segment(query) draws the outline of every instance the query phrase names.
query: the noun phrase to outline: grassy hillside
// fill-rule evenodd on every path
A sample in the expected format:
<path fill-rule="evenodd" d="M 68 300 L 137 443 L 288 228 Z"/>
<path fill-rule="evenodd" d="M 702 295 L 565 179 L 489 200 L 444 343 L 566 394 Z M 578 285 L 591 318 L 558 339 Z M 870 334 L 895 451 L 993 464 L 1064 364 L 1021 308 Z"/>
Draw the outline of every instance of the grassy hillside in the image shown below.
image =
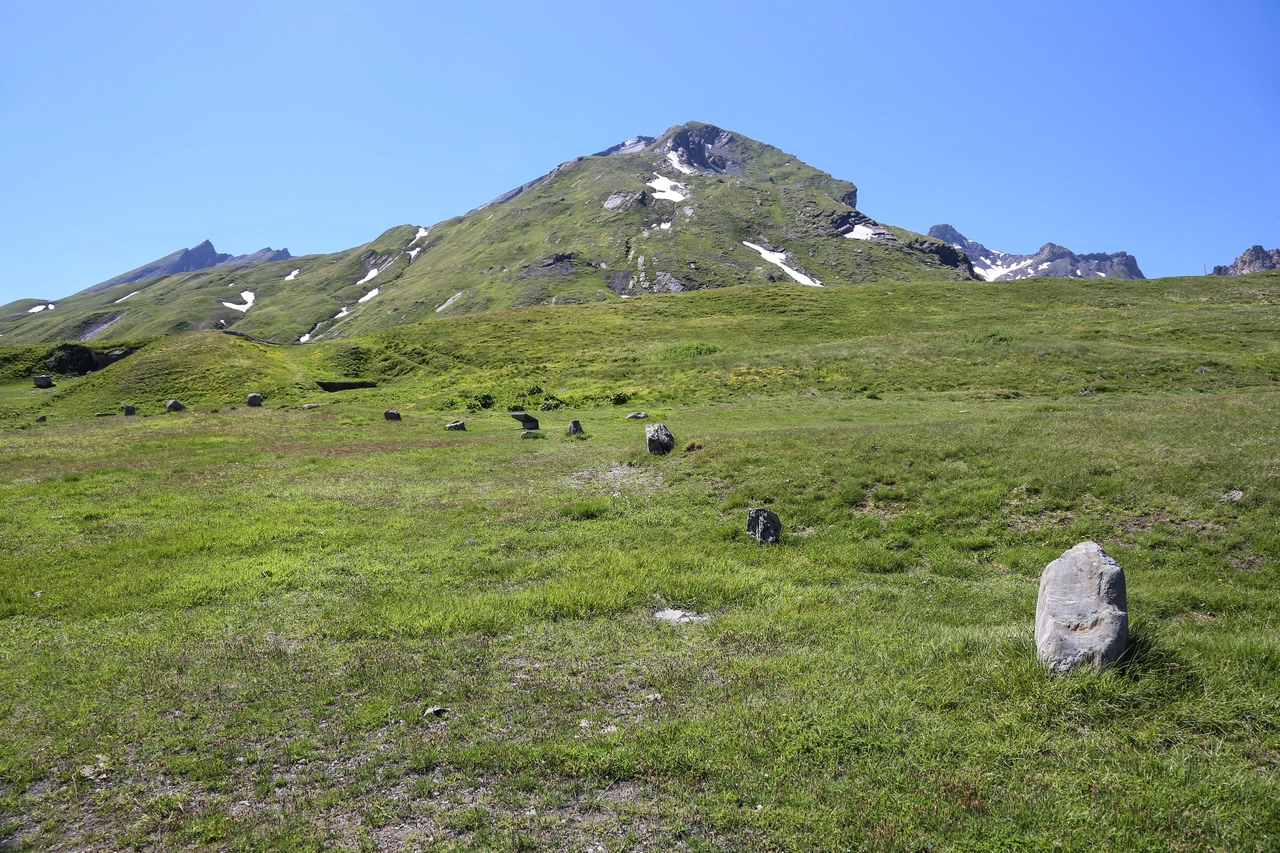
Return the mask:
<path fill-rule="evenodd" d="M 792 281 L 786 272 L 743 244 L 743 240 L 788 253 L 789 264 L 830 286 L 873 281 L 971 279 L 969 268 L 946 265 L 936 252 L 947 247 L 939 240 L 899 229 L 885 230 L 883 241 L 848 239 L 839 232 L 840 223 L 852 215 L 855 188 L 773 147 L 734 134 L 732 172 L 685 174 L 661 151 L 675 135 L 709 127 L 694 123 L 672 129 L 643 152 L 607 157 L 580 157 L 560 165 L 539 183 L 510 200 L 424 228 L 405 225 L 388 230 L 371 243 L 342 252 L 237 268 L 221 267 L 75 295 L 33 315 L 27 312 L 38 303 L 27 299 L 0 308 L 0 334 L 7 343 L 159 335 L 213 328 L 220 322 L 252 335 L 279 343 L 348 337 L 405 324 L 496 308 L 619 300 L 651 293 L 725 287 L 749 282 Z M 255 295 L 247 312 L 226 306 L 247 304 L 242 292 Z M 651 184 L 664 180 L 679 182 L 664 192 Z"/>
<path fill-rule="evenodd" d="M 0 348 L 0 791 L 0 849 L 413 850 L 1272 850 L 1280 835 L 1280 370 L 1276 273 L 1210 281 L 854 284 L 822 290 L 768 282 L 594 304 L 494 310 L 307 346 L 273 346 L 206 331 L 155 341 L 107 368 L 37 393 L 25 373 L 47 350 Z M 1126 568 L 1133 644 L 1117 670 L 1052 678 L 1037 663 L 1031 634 L 1038 575 L 1046 563 L 1085 538 L 1099 541 Z M 742 531 L 750 506 L 771 506 L 784 521 L 783 542 L 761 548 Z M 678 451 L 664 458 L 646 454 L 637 407 L 675 432 Z M 522 438 L 506 407 L 538 409 L 544 437 Z M 316 378 L 369 378 L 378 387 L 326 395 Z M 91 418 L 128 398 L 149 418 Z M 653 618 L 668 607 L 703 618 L 676 625 Z M 186 397 L 191 411 L 159 415 L 167 396 Z M 267 393 L 266 409 L 244 408 L 250 390 Z M 570 417 L 583 421 L 585 439 L 563 434 Z"/>

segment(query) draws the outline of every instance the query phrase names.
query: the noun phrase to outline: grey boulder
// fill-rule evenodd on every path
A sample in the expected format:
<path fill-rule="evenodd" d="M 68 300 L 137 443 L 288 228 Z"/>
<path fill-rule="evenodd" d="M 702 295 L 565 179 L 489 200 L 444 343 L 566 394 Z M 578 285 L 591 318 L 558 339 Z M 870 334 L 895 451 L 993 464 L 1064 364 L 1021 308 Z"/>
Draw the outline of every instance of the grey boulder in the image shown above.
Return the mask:
<path fill-rule="evenodd" d="M 657 455 L 665 455 L 673 450 L 675 441 L 673 436 L 663 423 L 646 425 L 646 442 L 649 453 Z"/>
<path fill-rule="evenodd" d="M 261 407 L 263 402 L 263 396 L 259 393 L 250 393 L 247 397 L 247 406 L 252 407 Z"/>
<path fill-rule="evenodd" d="M 567 435 L 576 435 L 583 434 L 584 430 L 579 420 L 577 418 L 570 421 L 567 430 Z"/>
<path fill-rule="evenodd" d="M 460 431 L 465 431 L 466 429 L 465 422 L 460 420 L 456 420 L 448 423 L 443 427 L 447 430 Z"/>
<path fill-rule="evenodd" d="M 624 419 L 628 420 L 641 419 L 646 419 L 648 416 L 646 412 L 641 411 L 637 411 L 626 415 Z"/>
<path fill-rule="evenodd" d="M 388 409 L 384 411 L 384 418 L 388 421 L 401 421 L 402 419 L 400 412 L 395 409 Z"/>
<path fill-rule="evenodd" d="M 181 402 L 175 399 L 171 399 L 166 402 L 165 407 L 166 411 L 175 412 L 183 411 L 185 407 Z"/>
<path fill-rule="evenodd" d="M 51 377 L 47 375 L 38 375 L 33 378 L 34 386 L 37 388 L 51 388 L 53 384 Z"/>
<path fill-rule="evenodd" d="M 779 541 L 781 533 L 781 523 L 779 518 L 773 511 L 763 508 L 750 508 L 747 514 L 747 532 L 753 536 L 760 544 L 775 543 Z"/>
<path fill-rule="evenodd" d="M 1078 544 L 1047 565 L 1041 576 L 1036 610 L 1035 639 L 1039 660 L 1053 672 L 1066 673 L 1081 666 L 1104 667 L 1116 663 L 1128 645 L 1128 625 L 1126 585 L 1122 567 L 1096 543 L 1090 541 Z"/>

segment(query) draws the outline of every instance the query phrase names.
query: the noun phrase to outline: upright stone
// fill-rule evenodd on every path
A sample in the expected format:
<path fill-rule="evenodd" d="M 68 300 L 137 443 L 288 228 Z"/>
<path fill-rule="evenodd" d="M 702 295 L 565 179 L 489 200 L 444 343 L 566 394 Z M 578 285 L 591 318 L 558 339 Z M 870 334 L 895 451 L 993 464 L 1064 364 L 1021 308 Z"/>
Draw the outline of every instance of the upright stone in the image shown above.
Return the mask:
<path fill-rule="evenodd" d="M 124 416 L 133 416 L 136 414 L 136 410 L 134 406 L 126 403 L 121 406 Z"/>
<path fill-rule="evenodd" d="M 395 409 L 388 409 L 384 411 L 384 418 L 388 421 L 401 421 L 402 419 L 400 412 Z"/>
<path fill-rule="evenodd" d="M 1078 544 L 1047 565 L 1041 576 L 1036 610 L 1035 639 L 1039 658 L 1052 672 L 1065 673 L 1081 666 L 1104 667 L 1115 663 L 1125 650 L 1128 640 L 1128 622 L 1126 585 L 1122 567 L 1096 543 L 1089 541 Z"/>
<path fill-rule="evenodd" d="M 47 375 L 38 375 L 33 378 L 34 386 L 37 388 L 47 389 L 52 387 L 53 383 L 51 377 Z"/>
<path fill-rule="evenodd" d="M 181 402 L 175 399 L 171 399 L 166 402 L 165 407 L 166 411 L 175 412 L 183 411 L 185 407 Z"/>
<path fill-rule="evenodd" d="M 536 418 L 524 412 L 512 412 L 511 417 L 521 423 L 521 429 L 526 430 L 539 430 L 539 422 Z"/>
<path fill-rule="evenodd" d="M 461 420 L 457 420 L 447 423 L 444 428 L 447 430 L 460 431 L 465 431 L 466 429 L 465 422 Z"/>
<path fill-rule="evenodd" d="M 247 406 L 252 407 L 261 407 L 263 402 L 263 396 L 259 393 L 250 393 L 247 397 Z"/>
<path fill-rule="evenodd" d="M 670 452 L 674 447 L 675 439 L 669 430 L 661 423 L 651 424 L 645 426 L 647 448 L 650 453 L 656 455 L 664 455 Z"/>
<path fill-rule="evenodd" d="M 570 421 L 567 430 L 567 435 L 571 436 L 576 435 L 584 434 L 584 430 L 579 420 L 577 418 Z"/>
<path fill-rule="evenodd" d="M 781 534 L 781 523 L 779 517 L 769 509 L 763 508 L 750 508 L 747 514 L 747 532 L 753 536 L 759 543 L 765 544 L 778 542 Z"/>

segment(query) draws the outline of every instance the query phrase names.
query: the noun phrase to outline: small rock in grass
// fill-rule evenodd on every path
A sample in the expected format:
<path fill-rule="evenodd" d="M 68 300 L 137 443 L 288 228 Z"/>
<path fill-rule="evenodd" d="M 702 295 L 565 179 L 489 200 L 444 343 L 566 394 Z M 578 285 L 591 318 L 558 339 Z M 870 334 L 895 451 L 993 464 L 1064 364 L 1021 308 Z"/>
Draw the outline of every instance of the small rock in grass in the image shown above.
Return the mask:
<path fill-rule="evenodd" d="M 1244 497 L 1243 491 L 1237 489 L 1235 490 L 1231 490 L 1223 494 L 1221 500 L 1224 502 L 1240 502 Z"/>
<path fill-rule="evenodd" d="M 133 405 L 125 403 L 127 404 L 122 404 L 122 411 L 125 416 L 134 416 L 136 413 L 136 409 Z"/>
<path fill-rule="evenodd" d="M 646 412 L 641 411 L 637 411 L 626 415 L 624 419 L 629 420 L 642 419 L 646 419 L 648 416 Z"/>
<path fill-rule="evenodd" d="M 308 410 L 313 409 L 319 407 L 320 404 L 311 403 L 305 404 L 300 407 L 304 410 Z"/>
<path fill-rule="evenodd" d="M 578 419 L 574 419 L 570 421 L 567 430 L 567 435 L 577 435 L 584 434 L 583 427 Z"/>
<path fill-rule="evenodd" d="M 388 409 L 384 411 L 384 418 L 388 421 L 401 421 L 402 419 L 400 412 L 395 409 Z"/>
<path fill-rule="evenodd" d="M 750 508 L 748 512 L 746 529 L 748 533 L 754 537 L 760 544 L 773 543 L 779 542 L 781 531 L 781 525 L 779 517 L 769 509 L 763 508 Z"/>
<path fill-rule="evenodd" d="M 185 407 L 181 402 L 175 399 L 171 399 L 166 402 L 165 407 L 166 411 L 175 412 L 183 411 Z"/>
<path fill-rule="evenodd" d="M 117 414 L 114 412 L 97 412 L 94 417 L 105 417 L 114 416 Z"/>
<path fill-rule="evenodd" d="M 1123 569 L 1095 542 L 1084 542 L 1075 546 L 1047 565 L 1041 576 L 1036 610 L 1035 639 L 1039 659 L 1054 673 L 1065 673 L 1081 666 L 1104 667 L 1115 663 L 1124 652 L 1128 641 L 1128 621 L 1126 587 Z"/>
<path fill-rule="evenodd" d="M 39 388 L 51 388 L 53 384 L 51 377 L 47 375 L 38 375 L 33 378 L 34 387 Z"/>
<path fill-rule="evenodd" d="M 520 422 L 522 430 L 539 430 L 539 422 L 536 418 L 524 412 L 513 412 L 510 416 Z"/>
<path fill-rule="evenodd" d="M 677 608 L 666 608 L 655 613 L 653 618 L 660 621 L 665 621 L 674 624 L 682 624 L 705 621 L 710 618 L 708 615 L 687 611 Z"/>
<path fill-rule="evenodd" d="M 41 415 L 35 419 L 35 423 L 45 423 L 47 420 L 47 416 Z"/>
<path fill-rule="evenodd" d="M 465 431 L 466 429 L 465 422 L 461 420 L 457 420 L 447 423 L 444 428 L 447 430 L 458 431 Z"/>
<path fill-rule="evenodd" d="M 263 402 L 263 396 L 259 393 L 250 393 L 247 397 L 247 406 L 252 407 L 261 407 Z"/>
<path fill-rule="evenodd" d="M 645 426 L 648 452 L 655 455 L 665 455 L 673 450 L 675 442 L 674 437 L 664 424 L 659 423 Z"/>

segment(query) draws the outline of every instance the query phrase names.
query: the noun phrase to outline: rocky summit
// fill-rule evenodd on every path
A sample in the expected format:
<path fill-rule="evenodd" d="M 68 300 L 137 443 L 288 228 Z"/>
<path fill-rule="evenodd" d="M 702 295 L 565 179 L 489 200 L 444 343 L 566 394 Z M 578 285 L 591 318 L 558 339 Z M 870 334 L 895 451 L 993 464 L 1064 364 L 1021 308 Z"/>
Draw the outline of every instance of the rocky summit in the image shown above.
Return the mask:
<path fill-rule="evenodd" d="M 1107 254 L 1099 253 L 1081 255 L 1055 243 L 1046 243 L 1036 253 L 1028 255 L 1013 254 L 989 249 L 980 243 L 967 238 L 950 225 L 940 224 L 932 227 L 927 234 L 965 253 L 977 275 L 988 281 L 1007 281 L 1039 277 L 1145 279 L 1134 257 L 1125 252 Z"/>
<path fill-rule="evenodd" d="M 1219 276 L 1237 276 L 1249 273 L 1280 269 L 1280 249 L 1265 250 L 1261 245 L 1254 245 L 1241 254 L 1232 264 L 1215 266 L 1211 274 Z"/>
<path fill-rule="evenodd" d="M 367 244 L 331 254 L 299 257 L 223 257 L 207 242 L 55 302 L 21 300 L 0 308 L 0 334 L 8 342 L 131 337 L 220 328 L 274 343 L 310 343 L 491 309 L 609 301 L 757 283 L 819 288 L 876 281 L 974 281 L 969 259 L 946 242 L 879 222 L 861 209 L 856 185 L 806 164 L 793 154 L 715 125 L 689 121 L 656 137 L 636 136 L 587 156 L 575 157 L 463 214 L 432 225 L 397 225 Z"/>

